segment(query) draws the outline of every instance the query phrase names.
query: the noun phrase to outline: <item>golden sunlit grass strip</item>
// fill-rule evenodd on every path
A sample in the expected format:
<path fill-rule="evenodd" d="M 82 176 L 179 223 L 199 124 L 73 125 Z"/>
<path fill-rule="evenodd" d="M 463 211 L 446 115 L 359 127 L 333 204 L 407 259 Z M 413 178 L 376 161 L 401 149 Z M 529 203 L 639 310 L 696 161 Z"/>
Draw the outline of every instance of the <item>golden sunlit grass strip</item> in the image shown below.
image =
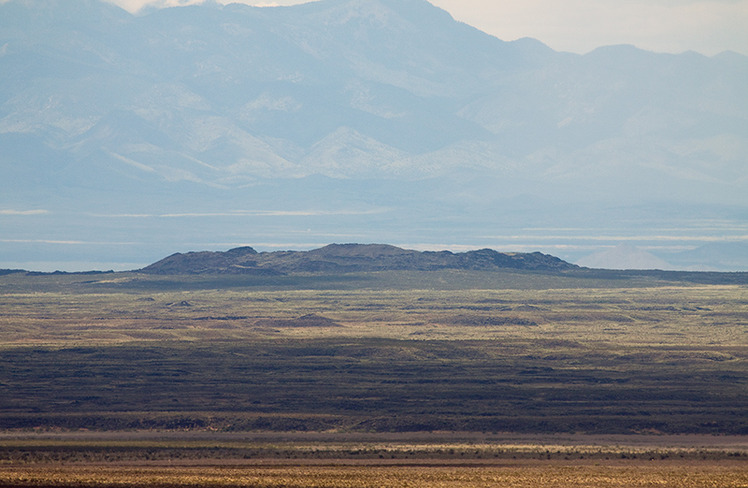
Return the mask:
<path fill-rule="evenodd" d="M 346 488 L 391 487 L 468 488 L 494 486 L 505 488 L 543 487 L 548 488 L 648 488 L 660 486 L 671 488 L 743 488 L 748 485 L 748 474 L 743 466 L 693 465 L 682 464 L 650 466 L 639 463 L 625 466 L 601 465 L 520 465 L 500 467 L 418 466 L 279 466 L 234 468 L 228 467 L 96 467 L 0 468 L 0 486 L 66 486 L 87 487 L 91 486 L 148 487 L 232 487 L 237 486 L 263 488 Z"/>

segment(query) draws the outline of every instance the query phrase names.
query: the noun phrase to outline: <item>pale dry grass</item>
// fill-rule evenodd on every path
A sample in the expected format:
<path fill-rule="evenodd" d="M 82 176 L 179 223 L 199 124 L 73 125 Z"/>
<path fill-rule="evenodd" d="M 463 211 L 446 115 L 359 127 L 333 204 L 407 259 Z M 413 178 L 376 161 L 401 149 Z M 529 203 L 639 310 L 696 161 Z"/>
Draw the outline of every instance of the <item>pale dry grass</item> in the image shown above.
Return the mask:
<path fill-rule="evenodd" d="M 57 292 L 22 293 L 8 292 L 0 295 L 0 347 L 37 345 L 56 346 L 81 345 L 109 345 L 133 342 L 240 340 L 263 338 L 323 339 L 336 338 L 379 338 L 417 340 L 568 340 L 596 346 L 611 344 L 618 346 L 745 346 L 748 342 L 748 288 L 737 286 L 683 286 L 650 288 L 523 290 L 283 290 L 205 290 L 159 293 L 92 293 L 68 294 Z M 344 327 L 275 327 L 258 325 L 273 319 L 292 319 L 308 314 L 319 314 L 338 323 Z M 730 360 L 730 356 L 710 357 L 706 360 Z"/>

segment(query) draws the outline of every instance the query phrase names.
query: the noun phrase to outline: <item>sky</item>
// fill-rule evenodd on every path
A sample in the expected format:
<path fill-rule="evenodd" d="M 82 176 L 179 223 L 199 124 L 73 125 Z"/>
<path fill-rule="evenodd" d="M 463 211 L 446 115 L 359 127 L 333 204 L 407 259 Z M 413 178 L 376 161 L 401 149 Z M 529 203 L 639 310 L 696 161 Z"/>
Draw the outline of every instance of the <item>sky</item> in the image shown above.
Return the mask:
<path fill-rule="evenodd" d="M 431 3 L 448 11 L 453 17 L 506 41 L 527 37 L 538 39 L 556 50 L 583 54 L 601 46 L 620 44 L 631 44 L 642 49 L 659 52 L 678 53 L 693 51 L 712 56 L 728 49 L 748 56 L 748 0 L 502 0 L 431 0 Z M 109 0 L 131 11 L 135 11 L 148 2 L 164 6 L 197 3 L 203 0 Z M 289 5 L 302 3 L 306 0 L 218 0 L 222 3 L 245 3 L 258 6 Z"/>

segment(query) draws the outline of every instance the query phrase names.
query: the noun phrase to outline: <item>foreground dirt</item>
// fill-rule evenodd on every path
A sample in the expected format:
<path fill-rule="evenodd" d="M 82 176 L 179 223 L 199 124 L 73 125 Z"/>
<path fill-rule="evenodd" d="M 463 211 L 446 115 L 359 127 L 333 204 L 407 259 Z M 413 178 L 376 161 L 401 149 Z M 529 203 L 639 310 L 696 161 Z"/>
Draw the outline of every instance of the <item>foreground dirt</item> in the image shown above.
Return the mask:
<path fill-rule="evenodd" d="M 564 488 L 572 487 L 607 488 L 665 487 L 680 488 L 743 488 L 748 487 L 748 470 L 744 462 L 654 462 L 637 461 L 624 463 L 567 464 L 556 462 L 527 462 L 502 465 L 473 464 L 465 465 L 450 465 L 427 463 L 371 463 L 363 465 L 305 465 L 167 466 L 42 466 L 0 467 L 0 486 L 35 487 L 192 487 L 249 487 L 276 488 L 403 487 L 462 488 L 496 486 L 507 488 L 533 487 Z"/>
<path fill-rule="evenodd" d="M 531 435 L 462 433 L 298 433 L 261 433 L 163 432 L 0 432 L 0 487 L 242 487 L 277 488 L 407 487 L 600 488 L 672 487 L 677 488 L 748 488 L 748 438 L 741 436 L 637 436 Z"/>

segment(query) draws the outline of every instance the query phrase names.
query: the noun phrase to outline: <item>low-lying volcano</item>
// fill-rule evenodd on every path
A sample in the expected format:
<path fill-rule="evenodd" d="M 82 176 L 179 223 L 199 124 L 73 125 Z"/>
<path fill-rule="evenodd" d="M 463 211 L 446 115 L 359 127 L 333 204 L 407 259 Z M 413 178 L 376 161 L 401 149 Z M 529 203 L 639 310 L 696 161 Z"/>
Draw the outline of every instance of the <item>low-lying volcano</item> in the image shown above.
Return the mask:
<path fill-rule="evenodd" d="M 425 252 L 404 249 L 385 244 L 332 244 L 318 249 L 307 251 L 292 251 L 258 252 L 250 247 L 242 247 L 223 252 L 199 252 L 177 253 L 139 270 L 144 273 L 161 274 L 258 274 L 273 275 L 304 272 L 362 272 L 396 270 L 417 270 L 421 271 L 447 269 L 483 270 L 516 269 L 546 271 L 562 271 L 578 267 L 556 257 L 540 253 L 503 253 L 489 249 L 455 253 L 449 251 Z"/>

